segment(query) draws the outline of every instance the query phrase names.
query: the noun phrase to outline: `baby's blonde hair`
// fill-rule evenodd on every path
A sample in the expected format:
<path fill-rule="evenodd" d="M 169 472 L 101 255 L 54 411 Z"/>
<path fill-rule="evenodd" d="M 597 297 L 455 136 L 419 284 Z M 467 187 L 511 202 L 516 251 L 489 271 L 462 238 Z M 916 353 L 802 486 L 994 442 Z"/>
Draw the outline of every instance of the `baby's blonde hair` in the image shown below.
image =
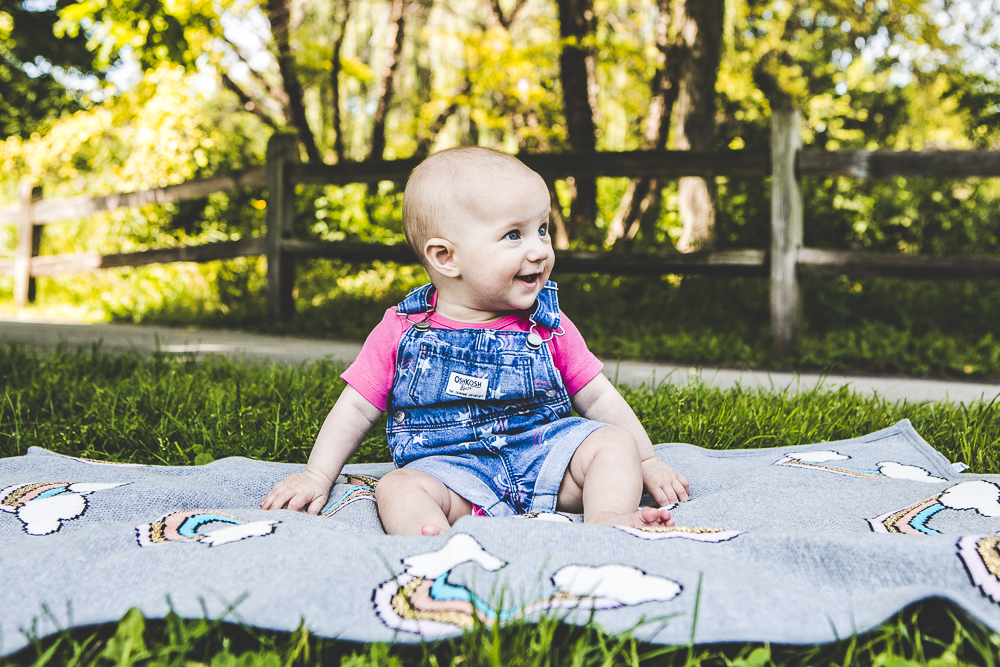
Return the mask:
<path fill-rule="evenodd" d="M 436 153 L 419 164 L 412 172 L 405 188 L 402 206 L 404 233 L 409 244 L 422 263 L 426 263 L 424 246 L 428 239 L 439 236 L 452 225 L 473 213 L 478 200 L 484 193 L 481 188 L 496 184 L 499 179 L 505 177 L 530 175 L 541 178 L 516 158 L 508 154 L 482 147 L 456 147 Z"/>

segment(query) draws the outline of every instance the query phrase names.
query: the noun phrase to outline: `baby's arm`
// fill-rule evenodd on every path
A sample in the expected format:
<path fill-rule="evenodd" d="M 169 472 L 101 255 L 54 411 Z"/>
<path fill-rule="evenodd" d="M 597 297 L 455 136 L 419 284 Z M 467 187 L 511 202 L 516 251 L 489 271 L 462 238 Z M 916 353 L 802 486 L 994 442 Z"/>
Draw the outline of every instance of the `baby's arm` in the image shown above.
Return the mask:
<path fill-rule="evenodd" d="M 629 432 L 636 440 L 640 456 L 644 486 L 652 496 L 655 502 L 662 507 L 678 501 L 688 500 L 689 492 L 688 480 L 656 457 L 649 437 L 632 409 L 618 391 L 603 374 L 598 374 L 595 378 L 571 397 L 574 408 L 585 418 L 619 427 Z"/>
<path fill-rule="evenodd" d="M 382 412 L 352 387 L 348 385 L 328 415 L 318 435 L 304 472 L 292 474 L 278 483 L 261 502 L 261 509 L 279 509 L 286 506 L 291 510 L 307 509 L 309 514 L 318 514 L 327 501 L 330 492 L 341 470 Z"/>

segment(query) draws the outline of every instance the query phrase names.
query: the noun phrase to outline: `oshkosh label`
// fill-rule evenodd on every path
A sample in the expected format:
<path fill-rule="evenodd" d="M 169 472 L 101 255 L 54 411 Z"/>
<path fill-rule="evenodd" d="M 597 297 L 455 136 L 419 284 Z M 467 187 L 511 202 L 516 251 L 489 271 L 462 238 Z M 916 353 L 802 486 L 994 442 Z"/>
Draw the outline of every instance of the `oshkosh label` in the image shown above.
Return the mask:
<path fill-rule="evenodd" d="M 485 378 L 479 378 L 452 372 L 449 378 L 445 393 L 451 395 L 463 398 L 469 398 L 482 400 L 486 399 L 489 381 Z"/>

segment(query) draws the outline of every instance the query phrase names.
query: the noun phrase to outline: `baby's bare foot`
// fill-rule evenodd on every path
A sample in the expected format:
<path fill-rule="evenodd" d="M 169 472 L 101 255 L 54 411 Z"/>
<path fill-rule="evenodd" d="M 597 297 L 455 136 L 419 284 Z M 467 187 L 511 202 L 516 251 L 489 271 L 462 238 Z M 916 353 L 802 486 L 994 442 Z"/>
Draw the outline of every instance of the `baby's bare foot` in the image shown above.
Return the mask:
<path fill-rule="evenodd" d="M 631 516 L 637 518 L 638 523 L 628 524 L 635 527 L 652 526 L 659 526 L 670 527 L 674 525 L 674 521 L 669 510 L 662 508 L 644 507 Z"/>
<path fill-rule="evenodd" d="M 639 528 L 654 526 L 660 526 L 669 527 L 674 525 L 674 521 L 668 509 L 661 508 L 644 507 L 635 512 L 622 514 L 605 513 L 594 516 L 587 522 L 616 526 L 629 526 Z"/>

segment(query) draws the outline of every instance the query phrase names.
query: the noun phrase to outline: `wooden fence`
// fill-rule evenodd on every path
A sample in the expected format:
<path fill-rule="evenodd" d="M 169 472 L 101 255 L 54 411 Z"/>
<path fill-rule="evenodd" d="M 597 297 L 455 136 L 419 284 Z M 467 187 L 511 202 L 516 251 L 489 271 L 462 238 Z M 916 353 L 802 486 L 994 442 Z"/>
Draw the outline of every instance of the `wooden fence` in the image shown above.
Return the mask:
<path fill-rule="evenodd" d="M 335 165 L 299 163 L 295 137 L 276 133 L 269 142 L 265 168 L 122 195 L 44 200 L 38 188 L 22 183 L 19 207 L 0 208 L 0 224 L 18 224 L 19 237 L 16 260 L 0 260 L 0 274 L 15 275 L 15 302 L 21 307 L 34 298 L 34 277 L 95 271 L 104 268 L 184 261 L 200 262 L 257 255 L 267 256 L 267 311 L 272 320 L 285 320 L 293 314 L 294 262 L 305 257 L 409 263 L 417 261 L 409 247 L 296 239 L 291 236 L 296 184 L 328 184 L 405 182 L 417 160 L 350 162 Z M 801 305 L 797 278 L 807 274 L 932 279 L 1000 279 L 1000 257 L 938 257 L 823 250 L 803 247 L 803 209 L 799 181 L 802 176 L 845 176 L 865 179 L 895 176 L 1000 177 L 1000 151 L 945 151 L 903 152 L 855 150 L 826 152 L 801 150 L 801 118 L 797 111 L 774 111 L 770 150 L 604 152 L 590 155 L 560 154 L 518 155 L 525 164 L 546 178 L 585 177 L 656 177 L 662 179 L 696 176 L 772 177 L 771 248 L 704 251 L 687 254 L 672 252 L 558 251 L 557 272 L 626 275 L 686 274 L 771 277 L 772 336 L 782 354 L 790 351 L 799 326 Z M 42 224 L 120 208 L 177 201 L 251 187 L 267 188 L 267 229 L 265 237 L 108 255 L 97 252 L 39 256 Z"/>

